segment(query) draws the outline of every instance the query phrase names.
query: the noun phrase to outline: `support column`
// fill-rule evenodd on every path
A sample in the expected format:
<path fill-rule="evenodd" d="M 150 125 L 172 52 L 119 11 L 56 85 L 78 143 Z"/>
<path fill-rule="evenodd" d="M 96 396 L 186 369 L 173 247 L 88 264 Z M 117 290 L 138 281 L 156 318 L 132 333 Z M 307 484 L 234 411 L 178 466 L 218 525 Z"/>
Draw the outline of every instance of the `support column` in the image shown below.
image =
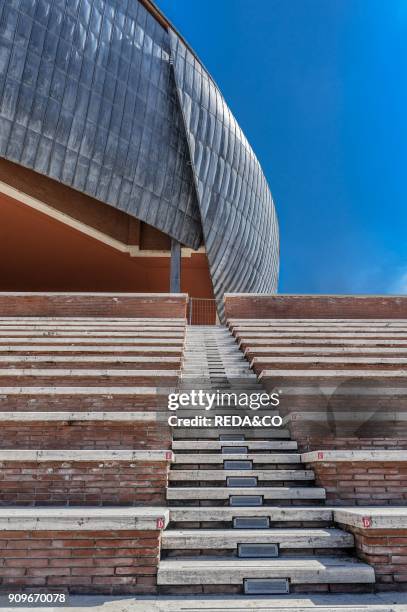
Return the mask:
<path fill-rule="evenodd" d="M 170 276 L 170 293 L 181 293 L 181 244 L 173 238 L 171 244 L 171 253 Z"/>

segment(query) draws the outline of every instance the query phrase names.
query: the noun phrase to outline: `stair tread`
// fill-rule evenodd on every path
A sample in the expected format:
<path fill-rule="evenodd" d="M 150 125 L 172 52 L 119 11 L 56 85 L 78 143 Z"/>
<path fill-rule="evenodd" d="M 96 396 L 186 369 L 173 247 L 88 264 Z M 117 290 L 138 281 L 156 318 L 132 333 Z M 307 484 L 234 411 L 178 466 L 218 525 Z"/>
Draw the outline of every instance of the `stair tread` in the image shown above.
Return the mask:
<path fill-rule="evenodd" d="M 258 470 L 220 470 L 214 469 L 212 470 L 172 470 L 169 475 L 171 480 L 214 480 L 226 479 L 228 477 L 257 477 L 264 480 L 314 480 L 314 472 L 311 470 L 286 470 L 280 469 Z"/>
<path fill-rule="evenodd" d="M 271 506 L 251 507 L 245 507 L 209 506 L 201 507 L 179 506 L 179 507 L 169 507 L 171 521 L 230 521 L 236 517 L 261 517 L 268 516 L 273 521 L 286 521 L 290 520 L 297 521 L 332 521 L 332 509 L 323 506 L 307 507 L 296 506 L 290 507 L 275 507 Z"/>
<path fill-rule="evenodd" d="M 243 559 L 227 557 L 200 557 L 173 558 L 162 560 L 159 565 L 157 578 L 159 585 L 170 584 L 203 584 L 240 584 L 246 578 L 290 578 L 291 584 L 350 583 L 374 583 L 375 577 L 373 568 L 368 565 L 353 558 L 335 557 L 318 557 L 259 559 Z"/>
<path fill-rule="evenodd" d="M 293 450 L 297 449 L 297 442 L 291 440 L 287 441 L 251 440 L 241 440 L 237 441 L 227 440 L 220 441 L 216 440 L 173 440 L 172 445 L 173 450 L 221 450 L 223 446 L 247 446 L 249 450 Z"/>
<path fill-rule="evenodd" d="M 223 463 L 224 460 L 250 460 L 256 463 L 301 463 L 301 455 L 297 453 L 291 453 L 287 454 L 281 453 L 229 453 L 218 453 L 220 454 L 210 453 L 207 454 L 203 453 L 186 454 L 175 453 L 174 463 Z M 245 441 L 242 441 L 240 446 L 245 446 Z"/>
<path fill-rule="evenodd" d="M 162 549 L 195 547 L 220 549 L 235 546 L 240 543 L 276 543 L 285 548 L 300 548 L 306 546 L 313 546 L 318 548 L 331 547 L 353 547 L 354 540 L 352 534 L 336 528 L 270 528 L 268 529 L 168 529 L 162 533 Z"/>
<path fill-rule="evenodd" d="M 325 489 L 311 486 L 309 487 L 255 487 L 251 488 L 245 487 L 171 487 L 167 489 L 167 499 L 227 499 L 232 495 L 262 495 L 266 498 L 272 498 L 277 499 L 284 498 L 325 499 Z"/>

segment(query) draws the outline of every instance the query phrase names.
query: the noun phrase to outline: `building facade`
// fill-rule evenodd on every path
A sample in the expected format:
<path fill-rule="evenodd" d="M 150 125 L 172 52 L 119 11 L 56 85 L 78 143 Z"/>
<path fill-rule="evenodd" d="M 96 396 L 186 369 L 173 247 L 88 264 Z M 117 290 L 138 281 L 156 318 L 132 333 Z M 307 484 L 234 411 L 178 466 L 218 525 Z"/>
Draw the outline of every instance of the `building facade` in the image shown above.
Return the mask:
<path fill-rule="evenodd" d="M 154 5 L 146 0 L 1 0 L 0 5 L 0 158 L 1 215 L 12 235 L 3 236 L 3 289 L 168 290 L 171 241 L 181 245 L 181 287 L 192 295 L 221 298 L 225 291 L 275 293 L 278 281 L 279 251 L 278 226 L 272 196 L 258 161 L 213 79 L 186 43 Z M 103 244 L 105 259 L 99 254 L 87 255 L 84 247 L 67 238 L 56 224 L 68 226 L 70 232 L 81 232 L 87 241 L 98 240 Z M 54 253 L 55 272 L 42 271 L 42 284 L 26 286 L 23 277 L 35 278 L 32 268 L 38 256 L 51 263 L 50 253 Z M 34 236 L 24 238 L 25 259 L 10 264 L 10 252 L 23 233 L 22 217 Z M 118 250 L 129 261 L 117 260 L 109 272 L 109 248 Z M 74 265 L 62 265 L 57 246 Z M 55 286 L 54 276 L 65 286 Z"/>

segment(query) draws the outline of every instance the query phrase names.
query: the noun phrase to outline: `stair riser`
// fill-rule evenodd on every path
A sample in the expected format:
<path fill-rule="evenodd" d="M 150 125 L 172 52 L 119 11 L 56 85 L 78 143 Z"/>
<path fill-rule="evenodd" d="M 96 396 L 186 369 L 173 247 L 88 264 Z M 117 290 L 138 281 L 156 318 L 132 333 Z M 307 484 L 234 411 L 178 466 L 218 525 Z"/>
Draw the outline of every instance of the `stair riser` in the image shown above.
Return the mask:
<path fill-rule="evenodd" d="M 244 595 L 243 585 L 237 585 L 225 584 L 223 585 L 193 585 L 165 586 L 159 585 L 158 590 L 159 594 L 164 595 L 193 595 L 197 594 L 232 595 Z M 374 593 L 374 585 L 366 584 L 326 584 L 316 583 L 314 584 L 302 584 L 290 585 L 290 594 L 298 593 L 311 594 L 319 593 L 323 594 L 334 593 Z"/>
<path fill-rule="evenodd" d="M 194 557 L 197 556 L 212 556 L 227 557 L 233 559 L 239 558 L 238 555 L 237 547 L 229 549 L 221 549 L 215 548 L 194 548 L 162 549 L 162 558 L 182 558 L 188 556 Z M 348 548 L 333 547 L 329 548 L 301 547 L 296 548 L 284 549 L 280 547 L 279 551 L 278 558 L 295 558 L 299 556 L 332 556 L 333 553 L 338 557 L 346 557 L 350 554 Z M 260 559 L 262 557 L 256 557 Z"/>

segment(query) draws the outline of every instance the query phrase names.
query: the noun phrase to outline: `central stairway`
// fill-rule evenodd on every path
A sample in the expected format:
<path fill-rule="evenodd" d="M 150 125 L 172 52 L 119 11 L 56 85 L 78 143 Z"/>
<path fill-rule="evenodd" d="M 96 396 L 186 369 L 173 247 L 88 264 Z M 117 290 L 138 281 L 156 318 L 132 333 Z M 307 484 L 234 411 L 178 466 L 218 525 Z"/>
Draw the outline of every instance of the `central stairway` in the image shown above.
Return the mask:
<path fill-rule="evenodd" d="M 302 592 L 368 592 L 372 590 L 375 578 L 373 569 L 353 557 L 354 536 L 333 526 L 331 510 L 324 506 L 325 490 L 313 485 L 314 473 L 303 468 L 296 444 L 284 428 L 207 428 L 178 427 L 173 429 L 174 461 L 170 471 L 167 498 L 170 509 L 170 526 L 163 532 L 161 559 L 158 572 L 158 585 L 162 594 L 195 594 L 202 593 L 262 595 Z M 180 391 L 201 390 L 210 392 L 259 393 L 264 391 L 227 328 L 194 326 L 187 329 L 183 372 Z M 242 414 L 242 408 L 215 406 L 209 413 L 200 408 L 186 406 L 177 410 L 177 416 L 187 417 L 199 414 Z M 267 415 L 279 414 L 267 408 Z M 248 410 L 251 416 L 262 413 Z"/>

